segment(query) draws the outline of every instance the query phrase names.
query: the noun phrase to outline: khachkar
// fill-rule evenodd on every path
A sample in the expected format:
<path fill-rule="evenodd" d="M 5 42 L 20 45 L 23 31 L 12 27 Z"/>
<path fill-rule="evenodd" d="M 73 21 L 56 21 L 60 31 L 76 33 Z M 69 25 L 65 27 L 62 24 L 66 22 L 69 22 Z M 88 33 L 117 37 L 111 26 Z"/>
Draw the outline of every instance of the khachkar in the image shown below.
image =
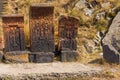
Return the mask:
<path fill-rule="evenodd" d="M 11 15 L 3 15 L 2 18 L 3 26 L 4 36 L 5 50 L 4 49 L 5 54 L 4 55 L 6 60 L 10 61 L 11 62 L 26 62 L 30 61 L 28 59 L 28 54 L 25 50 L 25 46 L 24 31 L 24 19 L 23 15 L 13 14 Z"/>
<path fill-rule="evenodd" d="M 34 4 L 30 6 L 30 39 L 31 47 L 30 62 L 35 62 L 39 63 L 48 62 L 52 62 L 54 57 L 54 53 L 53 52 L 55 48 L 54 43 L 54 30 L 53 21 L 54 7 L 49 5 L 50 4 Z"/>
<path fill-rule="evenodd" d="M 74 18 L 75 17 L 65 16 L 61 16 L 59 20 L 59 29 L 58 27 L 59 31 L 58 29 L 59 33 L 59 38 L 60 42 L 59 40 L 59 45 L 61 49 L 61 56 L 60 54 L 61 58 L 61 61 L 76 61 L 78 56 L 76 49 L 77 51 L 77 41 L 76 41 L 78 26 L 79 26 L 79 22 L 78 19 Z"/>

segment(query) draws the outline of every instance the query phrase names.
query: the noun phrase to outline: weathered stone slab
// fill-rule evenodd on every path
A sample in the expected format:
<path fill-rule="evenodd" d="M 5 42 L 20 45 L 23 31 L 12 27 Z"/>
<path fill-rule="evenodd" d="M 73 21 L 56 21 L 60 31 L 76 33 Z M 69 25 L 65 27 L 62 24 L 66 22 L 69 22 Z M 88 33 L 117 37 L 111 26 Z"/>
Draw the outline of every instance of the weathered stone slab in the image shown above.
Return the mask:
<path fill-rule="evenodd" d="M 75 17 L 65 16 L 61 16 L 59 20 L 59 27 L 58 31 L 59 33 L 59 38 L 60 42 L 59 43 L 62 49 L 63 48 L 68 48 L 72 50 L 76 50 L 77 48 L 77 41 L 76 40 L 77 34 L 79 23 L 78 19 L 74 18 Z"/>
<path fill-rule="evenodd" d="M 54 51 L 55 47 L 54 46 L 54 40 L 42 39 L 41 38 L 37 44 L 32 44 L 31 49 L 32 52 L 42 52 L 42 51 L 46 52 L 50 52 Z"/>
<path fill-rule="evenodd" d="M 120 63 L 120 35 L 119 37 L 120 33 L 120 12 L 119 12 L 112 22 L 112 23 L 109 28 L 108 31 L 102 41 L 103 52 L 103 56 L 106 61 L 109 62 L 116 63 Z"/>
<path fill-rule="evenodd" d="M 66 62 L 77 61 L 78 54 L 77 51 L 73 50 L 68 50 L 70 49 L 66 50 L 62 50 L 61 52 L 61 56 L 60 54 L 61 60 L 62 62 Z"/>
<path fill-rule="evenodd" d="M 36 5 L 34 4 L 30 6 L 30 34 L 31 38 L 30 39 L 31 43 L 30 41 L 31 45 L 31 51 L 34 52 L 51 52 L 55 50 L 54 39 L 54 30 L 53 19 L 54 7 L 47 4 L 38 4 L 40 5 L 36 4 Z"/>
<path fill-rule="evenodd" d="M 6 52 L 11 51 L 20 51 L 23 50 L 21 51 L 25 50 L 25 46 L 24 33 L 24 19 L 23 15 L 13 14 L 11 15 L 3 15 L 2 17 L 3 27 L 4 35 L 5 49 Z"/>
<path fill-rule="evenodd" d="M 31 43 L 30 41 L 31 48 L 30 46 L 31 52 L 31 54 L 29 56 L 30 62 L 41 63 L 53 62 L 54 58 L 54 53 L 51 52 L 55 51 L 54 38 L 54 28 L 53 21 L 54 7 L 49 5 L 50 4 L 34 4 L 30 6 L 30 37 L 31 35 L 30 39 Z"/>
<path fill-rule="evenodd" d="M 68 16 L 61 16 L 59 20 L 59 25 L 58 29 L 59 37 L 59 41 L 58 48 L 62 48 L 58 50 L 61 50 L 61 55 L 60 53 L 61 57 L 61 61 L 76 61 L 77 59 L 78 53 L 77 55 L 76 49 L 77 51 L 77 40 L 76 40 L 78 29 L 79 24 L 79 20 L 76 18 Z"/>
<path fill-rule="evenodd" d="M 30 62 L 39 63 L 47 63 L 55 61 L 54 60 L 54 54 L 51 52 L 32 52 L 29 56 L 29 58 Z"/>
<path fill-rule="evenodd" d="M 13 63 L 25 63 L 29 62 L 29 53 L 31 52 L 25 51 L 12 51 L 10 52 L 6 52 L 4 55 L 5 61 L 7 61 Z"/>

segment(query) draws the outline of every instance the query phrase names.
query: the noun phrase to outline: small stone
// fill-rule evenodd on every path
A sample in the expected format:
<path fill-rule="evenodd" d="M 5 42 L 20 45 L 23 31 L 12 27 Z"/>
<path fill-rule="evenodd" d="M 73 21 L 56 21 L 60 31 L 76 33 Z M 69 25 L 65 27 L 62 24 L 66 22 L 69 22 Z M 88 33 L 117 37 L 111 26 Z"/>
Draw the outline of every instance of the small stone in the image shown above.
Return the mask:
<path fill-rule="evenodd" d="M 102 13 L 98 13 L 96 16 L 96 19 L 99 20 L 100 19 L 104 19 L 106 14 L 105 12 L 100 12 Z"/>
<path fill-rule="evenodd" d="M 85 12 L 86 17 L 87 16 L 91 16 L 94 11 L 93 9 L 85 8 L 84 10 Z"/>
<path fill-rule="evenodd" d="M 82 9 L 87 7 L 86 4 L 87 3 L 86 0 L 80 0 L 76 3 L 75 7 Z"/>
<path fill-rule="evenodd" d="M 93 48 L 87 44 L 85 42 L 84 47 L 85 47 L 87 52 L 90 53 L 94 52 L 93 51 Z"/>
<path fill-rule="evenodd" d="M 105 2 L 107 3 L 103 3 L 101 4 L 102 8 L 106 8 L 105 9 L 110 7 L 111 5 L 111 3 L 109 2 Z"/>

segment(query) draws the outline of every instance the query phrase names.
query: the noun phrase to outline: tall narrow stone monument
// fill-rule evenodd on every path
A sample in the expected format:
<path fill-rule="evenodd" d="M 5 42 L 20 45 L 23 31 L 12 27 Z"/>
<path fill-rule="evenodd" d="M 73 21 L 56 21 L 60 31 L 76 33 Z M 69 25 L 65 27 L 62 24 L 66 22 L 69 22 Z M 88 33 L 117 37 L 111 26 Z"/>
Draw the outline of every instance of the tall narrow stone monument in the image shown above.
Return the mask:
<path fill-rule="evenodd" d="M 30 61 L 33 62 L 41 63 L 46 62 L 52 62 L 53 60 L 54 55 L 53 51 L 55 50 L 54 41 L 54 28 L 53 21 L 54 7 L 49 5 L 50 4 L 34 4 L 30 6 L 30 43 L 31 47 L 30 50 L 31 48 Z"/>
<path fill-rule="evenodd" d="M 28 55 L 26 51 L 25 50 L 25 46 L 24 31 L 24 19 L 23 15 L 13 14 L 11 15 L 3 15 L 2 18 L 3 25 L 4 39 L 5 47 L 4 51 L 5 53 L 4 55 L 6 60 L 10 61 L 11 62 L 26 62 L 30 61 L 28 59 Z"/>
<path fill-rule="evenodd" d="M 59 43 L 61 44 L 59 44 L 61 48 L 61 61 L 76 61 L 77 60 L 77 56 L 78 56 L 76 49 L 77 51 L 77 41 L 76 41 L 78 26 L 79 26 L 79 22 L 78 19 L 74 18 L 75 17 L 65 16 L 61 16 L 59 20 L 59 29 L 58 27 L 59 31 L 58 29 L 59 33 Z"/>

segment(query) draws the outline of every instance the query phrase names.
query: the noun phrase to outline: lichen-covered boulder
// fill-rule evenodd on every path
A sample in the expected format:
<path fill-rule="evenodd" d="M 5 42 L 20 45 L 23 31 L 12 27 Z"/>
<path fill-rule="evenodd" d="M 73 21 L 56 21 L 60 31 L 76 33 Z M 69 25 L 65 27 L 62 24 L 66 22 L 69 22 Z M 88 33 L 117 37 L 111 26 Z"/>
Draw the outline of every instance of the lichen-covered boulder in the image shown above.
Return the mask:
<path fill-rule="evenodd" d="M 109 28 L 109 29 L 102 41 L 103 55 L 104 59 L 108 62 L 115 63 L 120 63 L 120 12 L 119 12 L 114 19 L 110 27 Z"/>

